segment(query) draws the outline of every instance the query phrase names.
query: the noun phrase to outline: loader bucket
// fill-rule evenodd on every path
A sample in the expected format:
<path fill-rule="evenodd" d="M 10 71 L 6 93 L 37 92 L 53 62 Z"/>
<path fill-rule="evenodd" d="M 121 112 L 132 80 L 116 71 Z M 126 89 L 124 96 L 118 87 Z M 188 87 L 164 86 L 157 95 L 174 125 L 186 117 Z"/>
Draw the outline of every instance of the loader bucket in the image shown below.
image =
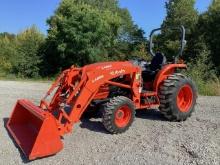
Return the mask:
<path fill-rule="evenodd" d="M 44 111 L 40 108 L 36 106 L 28 100 L 18 100 L 16 105 L 9 120 L 7 124 L 7 128 L 9 132 L 17 144 L 21 149 L 28 159 L 31 160 L 38 158 L 47 156 L 52 155 L 58 152 L 63 148 L 63 144 L 60 138 L 55 118 L 49 113 Z"/>

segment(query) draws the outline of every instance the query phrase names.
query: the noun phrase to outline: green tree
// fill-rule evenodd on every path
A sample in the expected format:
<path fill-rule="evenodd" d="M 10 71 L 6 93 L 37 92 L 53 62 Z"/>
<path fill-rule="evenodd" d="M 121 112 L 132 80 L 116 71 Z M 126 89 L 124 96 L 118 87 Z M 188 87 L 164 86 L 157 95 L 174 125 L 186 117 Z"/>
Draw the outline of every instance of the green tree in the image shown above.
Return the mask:
<path fill-rule="evenodd" d="M 198 20 L 198 14 L 197 10 L 195 10 L 194 6 L 195 4 L 195 0 L 169 0 L 165 5 L 167 13 L 167 15 L 165 19 L 162 24 L 162 27 L 166 28 L 167 27 L 178 27 L 182 24 L 186 29 L 186 39 L 187 39 L 191 38 L 192 32 L 193 31 Z M 180 32 L 179 32 L 175 30 L 171 30 L 167 29 L 169 30 L 163 30 L 161 35 L 160 38 L 161 38 L 159 42 L 162 46 L 162 51 L 167 55 L 170 60 L 173 56 L 177 54 L 180 45 L 179 41 L 180 37 Z M 190 44 L 190 41 L 187 42 Z"/>
<path fill-rule="evenodd" d="M 1 33 L 0 36 L 0 70 L 1 76 L 4 76 L 10 72 L 12 68 L 11 59 L 16 55 L 15 44 L 15 35 L 7 33 Z"/>
<path fill-rule="evenodd" d="M 178 26 L 182 25 L 186 27 L 189 30 L 193 29 L 198 19 L 198 13 L 195 9 L 194 7 L 195 3 L 195 0 L 169 0 L 165 5 L 167 11 L 167 15 L 162 25 L 163 27 L 170 26 Z"/>
<path fill-rule="evenodd" d="M 0 33 L 0 39 L 8 38 L 9 40 L 13 40 L 14 39 L 16 35 L 15 34 L 11 34 L 7 32 L 2 32 L 4 33 Z"/>
<path fill-rule="evenodd" d="M 13 73 L 21 77 L 38 77 L 39 75 L 39 69 L 40 64 L 42 61 L 41 56 L 38 52 L 40 47 L 44 42 L 44 35 L 41 33 L 39 31 L 35 26 L 31 26 L 33 27 L 27 29 L 16 36 L 15 44 L 15 48 L 16 54 L 12 57 L 10 59 L 12 66 L 12 73 Z"/>
<path fill-rule="evenodd" d="M 220 10 L 220 0 L 213 0 L 211 4 L 208 9 L 208 11 L 204 13 L 200 16 L 198 24 L 197 29 L 200 35 L 202 35 L 206 44 L 210 50 L 211 51 L 210 55 L 213 62 L 216 68 L 217 68 L 218 74 L 220 74 L 220 58 L 219 54 L 220 50 Z"/>
<path fill-rule="evenodd" d="M 57 71 L 67 68 L 74 64 L 79 66 L 98 61 L 103 61 L 115 59 L 126 59 L 131 48 L 130 45 L 134 44 L 132 37 L 138 29 L 132 22 L 129 12 L 125 9 L 119 9 L 117 0 L 108 0 L 104 1 L 98 0 L 63 0 L 60 4 L 54 15 L 47 21 L 49 26 L 48 35 L 44 59 L 45 59 L 44 66 L 47 66 L 46 73 L 57 73 Z M 141 33 L 141 37 L 143 38 L 143 33 Z"/>

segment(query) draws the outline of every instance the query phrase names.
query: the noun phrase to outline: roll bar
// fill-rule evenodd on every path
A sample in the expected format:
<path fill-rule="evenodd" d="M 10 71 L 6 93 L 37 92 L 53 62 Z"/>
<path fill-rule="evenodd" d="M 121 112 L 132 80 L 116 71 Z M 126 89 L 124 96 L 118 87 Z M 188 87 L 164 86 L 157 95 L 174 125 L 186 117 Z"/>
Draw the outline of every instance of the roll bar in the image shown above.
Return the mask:
<path fill-rule="evenodd" d="M 173 27 L 159 28 L 152 30 L 150 34 L 150 54 L 153 56 L 155 56 L 155 54 L 153 50 L 154 45 L 153 43 L 153 39 L 155 35 L 155 32 L 160 31 L 164 29 L 179 30 L 180 30 L 181 34 L 181 39 L 180 48 L 177 55 L 175 57 L 175 61 L 179 59 L 178 58 L 182 56 L 184 48 L 186 44 L 185 35 L 185 30 L 184 26 L 179 26 L 181 27 Z"/>

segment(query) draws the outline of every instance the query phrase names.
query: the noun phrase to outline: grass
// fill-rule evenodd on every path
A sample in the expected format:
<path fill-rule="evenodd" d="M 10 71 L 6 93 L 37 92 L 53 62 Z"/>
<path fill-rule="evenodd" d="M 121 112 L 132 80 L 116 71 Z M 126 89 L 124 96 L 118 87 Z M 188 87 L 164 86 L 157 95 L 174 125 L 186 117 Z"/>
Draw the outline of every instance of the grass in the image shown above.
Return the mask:
<path fill-rule="evenodd" d="M 43 77 L 45 78 L 40 77 L 36 78 L 26 78 L 18 77 L 12 74 L 7 74 L 7 75 L 0 73 L 0 80 L 3 81 L 20 81 L 35 82 L 51 82 L 55 80 L 55 79 L 54 77 L 48 78 L 50 77 Z"/>
<path fill-rule="evenodd" d="M 218 78 L 217 80 L 213 80 L 205 82 L 201 81 L 195 81 L 198 88 L 199 94 L 207 96 L 220 96 L 220 82 Z"/>

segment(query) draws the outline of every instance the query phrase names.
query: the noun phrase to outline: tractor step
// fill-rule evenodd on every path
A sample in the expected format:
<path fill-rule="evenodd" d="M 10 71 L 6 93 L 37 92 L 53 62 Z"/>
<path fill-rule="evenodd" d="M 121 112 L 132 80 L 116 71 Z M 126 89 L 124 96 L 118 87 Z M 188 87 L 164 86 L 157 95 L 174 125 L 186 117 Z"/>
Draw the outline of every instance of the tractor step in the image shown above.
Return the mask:
<path fill-rule="evenodd" d="M 141 94 L 141 105 L 142 103 L 141 107 L 143 108 L 156 107 L 159 105 L 159 100 L 156 92 L 152 91 L 147 91 L 143 90 Z"/>
<path fill-rule="evenodd" d="M 141 94 L 142 97 L 157 96 L 157 93 L 153 91 L 147 91 L 143 90 Z"/>

